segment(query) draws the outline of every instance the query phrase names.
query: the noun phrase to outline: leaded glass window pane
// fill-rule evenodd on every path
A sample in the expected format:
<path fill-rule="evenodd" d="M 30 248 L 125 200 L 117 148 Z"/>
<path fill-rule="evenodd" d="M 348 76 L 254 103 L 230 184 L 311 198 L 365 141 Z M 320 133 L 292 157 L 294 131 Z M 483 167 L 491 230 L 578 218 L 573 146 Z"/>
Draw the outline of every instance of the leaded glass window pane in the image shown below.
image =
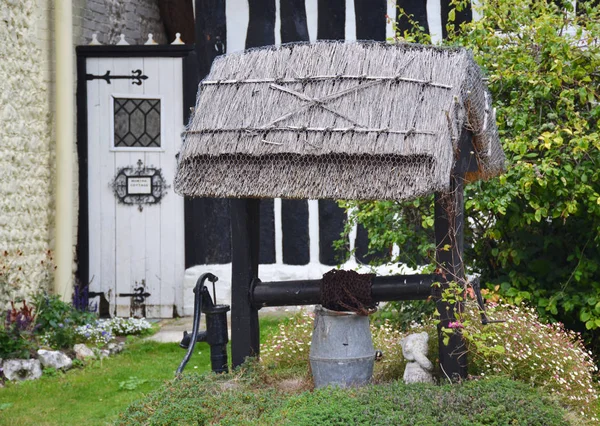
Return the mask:
<path fill-rule="evenodd" d="M 161 146 L 160 133 L 161 129 L 160 122 L 160 99 L 114 98 L 114 146 L 117 148 L 127 148 L 131 147 L 144 148 L 155 148 Z"/>

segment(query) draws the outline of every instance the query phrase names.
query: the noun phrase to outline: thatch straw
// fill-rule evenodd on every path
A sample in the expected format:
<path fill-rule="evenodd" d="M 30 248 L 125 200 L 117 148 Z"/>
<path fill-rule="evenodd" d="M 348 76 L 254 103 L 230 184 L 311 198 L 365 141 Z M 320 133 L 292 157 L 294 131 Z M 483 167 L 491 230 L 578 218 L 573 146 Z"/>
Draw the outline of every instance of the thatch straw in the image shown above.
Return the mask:
<path fill-rule="evenodd" d="M 475 178 L 487 178 L 503 172 L 504 159 L 488 94 L 482 81 L 479 69 L 468 51 L 403 44 L 320 42 L 313 44 L 295 44 L 257 49 L 217 58 L 207 78 L 200 85 L 195 112 L 186 132 L 175 183 L 177 193 L 190 196 L 376 199 L 405 199 L 448 188 L 458 139 L 464 130 L 471 130 L 479 168 Z"/>

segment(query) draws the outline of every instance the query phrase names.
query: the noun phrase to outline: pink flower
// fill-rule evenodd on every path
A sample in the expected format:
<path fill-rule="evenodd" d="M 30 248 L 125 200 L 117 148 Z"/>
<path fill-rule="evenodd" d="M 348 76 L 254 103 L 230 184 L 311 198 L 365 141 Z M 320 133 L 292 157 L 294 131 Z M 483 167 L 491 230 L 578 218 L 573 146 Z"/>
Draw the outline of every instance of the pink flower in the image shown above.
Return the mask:
<path fill-rule="evenodd" d="M 450 322 L 448 326 L 449 328 L 454 329 L 460 329 L 464 328 L 464 326 L 460 321 L 456 321 L 454 322 Z"/>

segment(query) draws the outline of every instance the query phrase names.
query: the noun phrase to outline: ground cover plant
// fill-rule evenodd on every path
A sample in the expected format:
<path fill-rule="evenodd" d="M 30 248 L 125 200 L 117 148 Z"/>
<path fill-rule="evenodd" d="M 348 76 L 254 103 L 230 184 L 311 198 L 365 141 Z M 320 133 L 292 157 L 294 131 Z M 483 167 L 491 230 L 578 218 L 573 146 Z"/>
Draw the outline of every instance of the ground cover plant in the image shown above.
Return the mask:
<path fill-rule="evenodd" d="M 172 381 L 146 398 L 131 405 L 116 421 L 115 425 L 163 425 L 167 424 L 188 425 L 220 424 L 239 425 L 353 425 L 358 424 L 381 425 L 490 424 L 568 425 L 567 414 L 546 396 L 529 386 L 505 379 L 469 382 L 461 385 L 438 386 L 421 384 L 410 386 L 395 382 L 347 390 L 327 388 L 309 391 L 302 385 L 290 386 L 294 376 L 288 376 L 285 369 L 266 372 L 259 364 L 250 364 L 235 374 L 221 375 L 206 375 L 186 374 L 181 379 Z"/>

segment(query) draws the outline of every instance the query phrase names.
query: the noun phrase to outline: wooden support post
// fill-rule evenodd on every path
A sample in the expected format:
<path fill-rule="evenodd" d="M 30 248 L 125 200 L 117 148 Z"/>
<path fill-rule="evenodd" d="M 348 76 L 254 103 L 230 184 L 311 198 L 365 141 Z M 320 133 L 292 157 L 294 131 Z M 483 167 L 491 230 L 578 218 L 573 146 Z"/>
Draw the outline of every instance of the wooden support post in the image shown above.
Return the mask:
<path fill-rule="evenodd" d="M 448 343 L 444 345 L 444 337 L 443 328 L 449 328 L 450 322 L 456 321 L 456 314 L 462 311 L 463 303 L 446 303 L 441 298 L 441 294 L 444 290 L 449 288 L 449 283 L 454 282 L 461 286 L 465 285 L 465 276 L 463 258 L 464 215 L 464 177 L 466 172 L 476 170 L 477 164 L 472 152 L 471 133 L 464 130 L 460 139 L 454 168 L 452 173 L 449 193 L 435 193 L 435 222 L 436 258 L 441 286 L 436 292 L 436 303 L 440 318 L 440 322 L 438 326 L 439 358 L 442 375 L 453 381 L 458 381 L 467 377 L 467 350 L 460 329 L 456 329 L 450 336 Z"/>
<path fill-rule="evenodd" d="M 258 277 L 259 234 L 259 209 L 260 205 L 258 199 L 230 199 L 231 217 L 232 264 L 232 291 L 231 340 L 232 362 L 233 368 L 242 364 L 246 357 L 259 355 L 260 340 L 259 333 L 258 310 L 252 306 L 250 298 L 250 289 L 253 278 Z"/>

